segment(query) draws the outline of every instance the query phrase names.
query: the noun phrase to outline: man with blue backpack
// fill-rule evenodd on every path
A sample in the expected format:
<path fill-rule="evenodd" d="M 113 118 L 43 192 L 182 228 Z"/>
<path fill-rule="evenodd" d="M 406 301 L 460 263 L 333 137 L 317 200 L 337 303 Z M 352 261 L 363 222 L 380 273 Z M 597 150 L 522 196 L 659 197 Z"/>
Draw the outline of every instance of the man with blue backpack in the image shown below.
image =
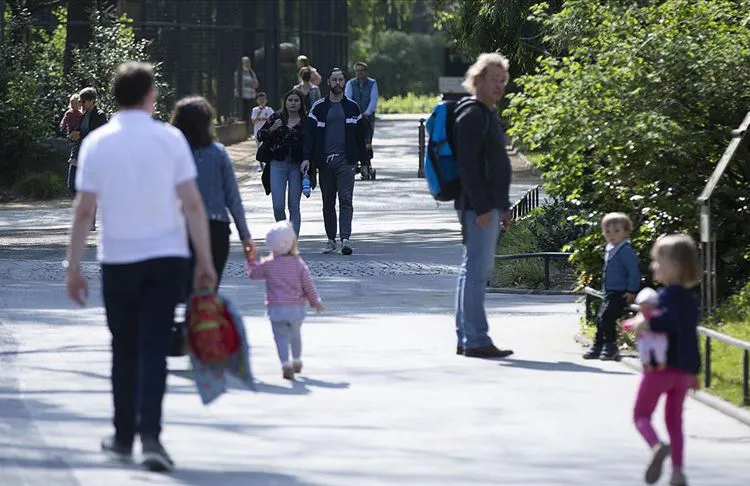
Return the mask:
<path fill-rule="evenodd" d="M 509 63 L 505 57 L 496 53 L 485 53 L 467 70 L 463 86 L 473 95 L 458 102 L 444 102 L 436 107 L 427 123 L 430 138 L 425 163 L 425 174 L 431 192 L 437 200 L 448 201 L 453 200 L 461 222 L 464 253 L 457 286 L 456 311 L 457 354 L 469 357 L 490 358 L 502 358 L 513 354 L 511 350 L 498 349 L 488 335 L 488 325 L 485 307 L 486 286 L 494 268 L 494 258 L 501 225 L 507 229 L 511 220 L 509 193 L 512 171 L 506 148 L 504 128 L 496 107 L 504 95 L 509 76 Z"/>

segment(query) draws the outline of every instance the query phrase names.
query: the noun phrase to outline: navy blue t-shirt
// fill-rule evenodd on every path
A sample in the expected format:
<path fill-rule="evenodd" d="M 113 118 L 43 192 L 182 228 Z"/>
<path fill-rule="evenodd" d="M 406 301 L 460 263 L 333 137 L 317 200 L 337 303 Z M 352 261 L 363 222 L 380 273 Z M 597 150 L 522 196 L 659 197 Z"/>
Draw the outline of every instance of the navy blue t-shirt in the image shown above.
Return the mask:
<path fill-rule="evenodd" d="M 652 331 L 666 333 L 668 338 L 667 366 L 691 374 L 698 374 L 701 367 L 701 361 L 698 340 L 697 329 L 700 313 L 699 301 L 697 295 L 692 291 L 677 285 L 673 285 L 659 289 L 659 299 L 661 315 L 650 320 L 650 327 Z"/>

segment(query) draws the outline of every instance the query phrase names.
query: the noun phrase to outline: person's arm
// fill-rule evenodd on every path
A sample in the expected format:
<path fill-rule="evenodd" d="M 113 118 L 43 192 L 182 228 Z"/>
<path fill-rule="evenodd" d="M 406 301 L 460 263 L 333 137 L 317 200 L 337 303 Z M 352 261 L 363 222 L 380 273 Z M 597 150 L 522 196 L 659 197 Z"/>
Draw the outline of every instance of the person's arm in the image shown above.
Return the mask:
<path fill-rule="evenodd" d="M 456 148 L 456 159 L 462 188 L 476 213 L 480 215 L 490 212 L 492 208 L 490 195 L 486 185 L 485 165 L 483 149 L 484 141 L 488 119 L 483 107 L 475 103 L 462 109 L 456 119 L 454 126 L 454 137 Z"/>
<path fill-rule="evenodd" d="M 256 137 L 259 142 L 263 142 L 269 139 L 269 137 L 272 133 L 270 129 L 274 122 L 277 117 L 272 116 L 269 117 L 269 118 L 259 130 Z"/>
<path fill-rule="evenodd" d="M 314 86 L 319 86 L 322 80 L 321 76 L 316 69 L 311 67 L 311 78 L 310 80 L 311 84 L 316 85 Z"/>
<path fill-rule="evenodd" d="M 353 90 L 352 83 L 355 81 L 350 79 L 345 85 L 345 88 L 344 93 L 346 97 L 351 99 L 353 95 Z"/>
<path fill-rule="evenodd" d="M 247 262 L 247 272 L 250 279 L 255 280 L 264 280 L 268 278 L 267 269 L 267 262 L 259 262 L 254 259 Z"/>
<path fill-rule="evenodd" d="M 261 110 L 257 106 L 252 109 L 251 114 L 251 122 L 254 124 L 258 122 L 260 117 Z"/>
<path fill-rule="evenodd" d="M 350 101 L 354 108 L 354 116 L 357 120 L 355 127 L 355 139 L 357 148 L 357 152 L 360 162 L 369 162 L 369 154 L 367 148 L 367 138 L 369 134 L 369 129 L 367 125 L 368 122 L 364 119 L 356 102 Z"/>
<path fill-rule="evenodd" d="M 373 80 L 373 85 L 371 89 L 370 100 L 369 104 L 365 112 L 368 116 L 372 116 L 375 112 L 377 107 L 378 102 L 379 92 L 377 82 Z"/>
<path fill-rule="evenodd" d="M 625 244 L 621 250 L 623 260 L 628 273 L 628 281 L 627 290 L 634 298 L 640 288 L 641 280 L 641 276 L 638 257 L 633 248 L 629 244 Z"/>
<path fill-rule="evenodd" d="M 254 89 L 258 89 L 259 85 L 258 77 L 257 77 L 256 73 L 252 70 L 251 69 L 252 78 L 251 85 L 253 88 Z"/>
<path fill-rule="evenodd" d="M 680 324 L 677 319 L 677 317 L 672 310 L 675 306 L 674 297 L 668 292 L 662 292 L 660 296 L 660 305 L 658 315 L 652 316 L 647 325 L 648 330 L 655 332 L 669 333 L 677 330 Z"/>
<path fill-rule="evenodd" d="M 318 100 L 322 97 L 319 87 L 313 85 L 311 88 L 309 95 L 310 96 L 311 106 Z"/>
<path fill-rule="evenodd" d="M 300 259 L 302 267 L 301 271 L 302 275 L 302 285 L 303 291 L 310 305 L 315 308 L 319 308 L 321 305 L 321 300 L 317 290 L 311 273 L 308 266 Z"/>
<path fill-rule="evenodd" d="M 69 123 L 69 119 L 72 115 L 72 113 L 68 111 L 64 114 L 64 115 L 63 119 L 61 121 L 59 126 L 60 132 L 66 135 L 67 137 L 67 128 Z"/>
<path fill-rule="evenodd" d="M 303 141 L 303 162 L 306 161 L 309 163 L 312 157 L 315 146 L 315 138 L 318 122 L 317 115 L 312 109 L 305 121 Z"/>
<path fill-rule="evenodd" d="M 231 159 L 226 150 L 222 150 L 223 157 L 222 172 L 222 177 L 224 193 L 226 198 L 225 203 L 232 215 L 233 219 L 241 240 L 244 242 L 250 241 L 251 237 L 247 224 L 243 205 L 236 177 Z"/>

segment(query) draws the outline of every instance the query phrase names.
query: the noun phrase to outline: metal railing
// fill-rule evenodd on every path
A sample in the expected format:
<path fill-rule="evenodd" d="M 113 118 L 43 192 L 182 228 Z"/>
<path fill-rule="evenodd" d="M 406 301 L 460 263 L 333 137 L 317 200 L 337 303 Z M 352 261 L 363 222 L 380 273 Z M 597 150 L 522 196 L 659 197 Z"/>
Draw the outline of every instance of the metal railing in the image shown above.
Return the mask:
<path fill-rule="evenodd" d="M 698 199 L 700 207 L 700 249 L 702 269 L 701 294 L 702 310 L 705 315 L 711 315 L 716 307 L 718 298 L 716 275 L 717 269 L 717 257 L 716 236 L 712 228 L 711 215 L 711 201 L 712 195 L 719 181 L 744 139 L 750 127 L 750 112 L 748 112 L 739 127 L 731 132 L 731 140 L 720 160 Z"/>
<path fill-rule="evenodd" d="M 569 258 L 572 253 L 560 252 L 540 252 L 538 253 L 517 254 L 503 255 L 495 255 L 495 260 L 504 261 L 510 261 L 535 258 L 544 258 L 544 289 L 549 291 L 550 285 L 550 260 L 560 260 Z"/>
<path fill-rule="evenodd" d="M 511 208 L 512 216 L 512 220 L 515 221 L 527 215 L 536 208 L 540 206 L 540 186 L 537 185 L 525 193 L 523 197 L 514 204 Z"/>
<path fill-rule="evenodd" d="M 704 385 L 707 389 L 711 387 L 712 373 L 712 349 L 711 345 L 714 340 L 737 347 L 743 351 L 742 367 L 743 371 L 742 385 L 743 405 L 750 406 L 750 342 L 743 341 L 699 325 L 696 332 L 705 337 L 705 348 Z M 604 293 L 588 287 L 584 289 L 586 297 L 586 316 L 587 320 L 593 320 L 591 302 L 591 298 L 604 299 Z M 630 304 L 627 309 L 635 312 L 639 311 L 639 307 L 634 304 Z"/>

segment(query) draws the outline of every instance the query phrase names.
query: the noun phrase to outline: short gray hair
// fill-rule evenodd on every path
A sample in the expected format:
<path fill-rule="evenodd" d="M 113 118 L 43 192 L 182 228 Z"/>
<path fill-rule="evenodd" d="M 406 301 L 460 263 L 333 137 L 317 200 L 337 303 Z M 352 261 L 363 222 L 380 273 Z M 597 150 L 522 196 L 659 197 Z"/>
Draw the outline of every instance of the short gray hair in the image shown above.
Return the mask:
<path fill-rule="evenodd" d="M 482 53 L 477 59 L 475 63 L 470 66 L 466 72 L 462 85 L 467 91 L 473 95 L 476 94 L 477 79 L 481 77 L 485 74 L 488 67 L 493 66 L 501 67 L 507 73 L 509 73 L 510 64 L 508 59 L 500 53 Z M 509 77 L 505 79 L 507 84 Z"/>

